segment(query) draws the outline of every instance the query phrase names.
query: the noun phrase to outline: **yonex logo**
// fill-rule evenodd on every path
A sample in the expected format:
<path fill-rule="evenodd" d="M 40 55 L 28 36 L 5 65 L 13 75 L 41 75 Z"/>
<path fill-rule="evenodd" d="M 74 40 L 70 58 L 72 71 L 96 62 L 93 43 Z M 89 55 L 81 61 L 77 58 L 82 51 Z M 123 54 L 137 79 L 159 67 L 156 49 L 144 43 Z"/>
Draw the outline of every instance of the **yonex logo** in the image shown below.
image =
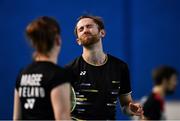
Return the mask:
<path fill-rule="evenodd" d="M 85 75 L 86 73 L 86 71 L 82 71 L 81 70 L 80 75 Z"/>
<path fill-rule="evenodd" d="M 27 109 L 33 109 L 35 101 L 34 97 L 33 99 L 27 99 L 27 102 L 24 104 L 24 108 Z"/>

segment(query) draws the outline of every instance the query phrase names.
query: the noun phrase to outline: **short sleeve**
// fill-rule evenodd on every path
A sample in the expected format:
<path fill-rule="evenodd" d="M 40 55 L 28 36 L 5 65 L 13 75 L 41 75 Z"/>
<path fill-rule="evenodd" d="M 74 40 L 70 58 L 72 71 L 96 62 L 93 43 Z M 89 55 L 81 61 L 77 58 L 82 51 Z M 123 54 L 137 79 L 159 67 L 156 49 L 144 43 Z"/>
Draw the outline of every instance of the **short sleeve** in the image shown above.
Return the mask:
<path fill-rule="evenodd" d="M 65 70 L 62 72 L 57 72 L 52 79 L 52 81 L 51 79 L 48 83 L 48 89 L 51 90 L 57 86 L 61 85 L 65 83 L 70 83 L 69 73 Z"/>
<path fill-rule="evenodd" d="M 122 68 L 120 72 L 121 72 L 120 89 L 119 92 L 120 95 L 130 93 L 131 91 L 130 77 L 129 70 L 127 64 L 124 63 L 122 66 Z"/>

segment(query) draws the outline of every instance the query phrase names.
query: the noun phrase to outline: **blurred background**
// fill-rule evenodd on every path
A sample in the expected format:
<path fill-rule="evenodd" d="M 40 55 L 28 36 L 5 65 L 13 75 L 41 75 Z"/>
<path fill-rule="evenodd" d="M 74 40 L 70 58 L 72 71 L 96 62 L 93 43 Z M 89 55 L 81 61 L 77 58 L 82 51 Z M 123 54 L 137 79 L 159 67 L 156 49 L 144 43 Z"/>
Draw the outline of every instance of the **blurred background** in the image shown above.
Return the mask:
<path fill-rule="evenodd" d="M 130 69 L 133 94 L 132 92 L 134 100 L 139 100 L 145 95 L 149 94 L 153 85 L 151 74 L 152 69 L 160 65 L 168 65 L 174 67 L 180 72 L 180 0 L 28 0 L 0 0 L 0 40 L 1 44 L 0 51 L 0 120 L 7 119 L 12 119 L 13 105 L 13 94 L 16 77 L 19 70 L 23 67 L 31 62 L 32 54 L 31 56 L 32 50 L 28 44 L 25 37 L 25 29 L 28 23 L 40 16 L 51 16 L 57 19 L 61 26 L 62 30 L 62 39 L 63 43 L 61 53 L 59 57 L 59 65 L 63 66 L 81 54 L 82 50 L 76 43 L 76 39 L 73 32 L 76 20 L 79 16 L 85 13 L 89 13 L 94 15 L 101 16 L 104 20 L 107 34 L 103 41 L 104 48 L 105 52 L 109 53 L 123 60 L 128 63 Z M 178 107 L 180 107 L 180 85 L 179 83 L 175 94 L 167 98 L 166 108 L 167 119 L 180 119 L 180 115 L 177 115 Z M 121 113 L 118 105 L 117 107 L 117 119 L 129 119 Z"/>

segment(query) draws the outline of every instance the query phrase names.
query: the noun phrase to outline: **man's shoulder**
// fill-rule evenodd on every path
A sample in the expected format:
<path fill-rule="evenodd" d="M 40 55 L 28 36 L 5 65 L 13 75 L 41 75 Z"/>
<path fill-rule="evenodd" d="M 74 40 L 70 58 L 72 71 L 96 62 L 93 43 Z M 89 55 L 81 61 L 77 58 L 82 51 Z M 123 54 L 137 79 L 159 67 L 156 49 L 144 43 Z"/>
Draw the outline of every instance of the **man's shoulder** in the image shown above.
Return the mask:
<path fill-rule="evenodd" d="M 162 98 L 152 92 L 151 92 L 144 103 L 144 105 L 159 105 L 160 102 L 161 104 Z"/>
<path fill-rule="evenodd" d="M 108 59 L 112 60 L 110 61 L 116 64 L 123 65 L 127 65 L 127 63 L 121 59 L 112 55 L 108 54 L 106 55 L 108 55 Z"/>
<path fill-rule="evenodd" d="M 73 68 L 77 66 L 78 66 L 79 63 L 81 59 L 81 56 L 77 57 L 73 60 L 67 64 L 66 63 L 65 68 Z"/>

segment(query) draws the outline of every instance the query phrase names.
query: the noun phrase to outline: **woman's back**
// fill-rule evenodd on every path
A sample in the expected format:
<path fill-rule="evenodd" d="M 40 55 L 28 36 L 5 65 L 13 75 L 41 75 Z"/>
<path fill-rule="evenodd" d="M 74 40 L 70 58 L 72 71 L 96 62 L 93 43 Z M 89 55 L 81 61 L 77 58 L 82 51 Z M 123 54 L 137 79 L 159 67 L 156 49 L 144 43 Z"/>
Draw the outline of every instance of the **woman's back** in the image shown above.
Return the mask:
<path fill-rule="evenodd" d="M 21 71 L 21 72 L 17 79 L 16 84 L 16 88 L 20 97 L 22 114 L 22 119 L 34 119 L 38 120 L 39 119 L 43 119 L 50 120 L 55 119 L 51 102 L 51 98 L 50 94 L 52 89 L 59 85 L 60 85 L 69 81 L 67 78 L 67 74 L 65 70 L 62 68 L 50 62 L 40 61 L 38 62 L 34 62 L 28 66 L 28 67 Z"/>

